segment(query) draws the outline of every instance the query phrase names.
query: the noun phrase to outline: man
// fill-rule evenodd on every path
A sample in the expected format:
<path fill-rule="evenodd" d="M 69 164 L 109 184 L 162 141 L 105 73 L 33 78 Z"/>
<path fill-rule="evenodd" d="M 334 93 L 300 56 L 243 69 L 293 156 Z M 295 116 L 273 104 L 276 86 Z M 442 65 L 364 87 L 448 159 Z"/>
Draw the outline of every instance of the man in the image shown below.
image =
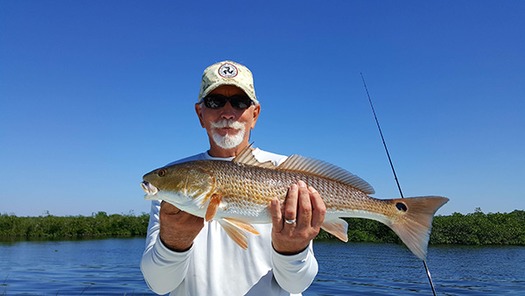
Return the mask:
<path fill-rule="evenodd" d="M 269 204 L 273 224 L 254 224 L 260 235 L 248 236 L 248 249 L 244 250 L 231 240 L 216 221 L 205 223 L 203 219 L 184 212 L 169 203 L 153 201 L 145 249 L 140 266 L 145 279 L 152 291 L 160 294 L 183 295 L 293 295 L 302 293 L 312 282 L 319 269 L 312 248 L 312 240 L 319 232 L 326 210 L 324 203 L 316 190 L 300 181 L 291 185 L 283 204 L 276 199 Z M 261 109 L 255 93 L 252 74 L 247 67 L 231 61 L 224 61 L 210 66 L 205 69 L 195 110 L 201 124 L 208 134 L 210 150 L 176 162 L 196 160 L 217 159 L 229 161 L 249 146 L 250 132 L 256 125 Z M 256 159 L 262 162 L 270 160 L 278 166 L 286 157 L 257 149 L 252 152 Z"/>

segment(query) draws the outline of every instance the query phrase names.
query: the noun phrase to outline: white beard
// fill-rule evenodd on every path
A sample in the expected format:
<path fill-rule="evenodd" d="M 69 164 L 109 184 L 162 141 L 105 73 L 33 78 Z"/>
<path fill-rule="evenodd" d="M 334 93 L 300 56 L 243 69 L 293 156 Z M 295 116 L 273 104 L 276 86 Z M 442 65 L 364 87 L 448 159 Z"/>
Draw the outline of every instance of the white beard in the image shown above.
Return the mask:
<path fill-rule="evenodd" d="M 236 147 L 240 145 L 244 139 L 245 131 L 245 126 L 241 123 L 236 121 L 226 120 L 225 119 L 218 122 L 211 122 L 212 130 L 212 138 L 216 145 L 224 149 L 231 149 Z M 223 136 L 217 133 L 214 129 L 221 128 L 225 127 L 233 128 L 237 130 L 237 133 L 235 135 L 231 135 L 227 134 L 228 135 Z"/>

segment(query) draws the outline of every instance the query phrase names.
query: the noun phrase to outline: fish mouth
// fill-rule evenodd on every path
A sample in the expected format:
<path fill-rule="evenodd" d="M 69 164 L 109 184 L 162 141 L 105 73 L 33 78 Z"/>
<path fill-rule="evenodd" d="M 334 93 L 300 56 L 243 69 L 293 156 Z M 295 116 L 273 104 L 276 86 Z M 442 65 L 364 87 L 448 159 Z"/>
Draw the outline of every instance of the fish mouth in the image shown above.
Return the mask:
<path fill-rule="evenodd" d="M 159 190 L 153 185 L 150 183 L 146 181 L 143 181 L 141 184 L 141 186 L 145 193 L 149 196 L 157 194 Z"/>

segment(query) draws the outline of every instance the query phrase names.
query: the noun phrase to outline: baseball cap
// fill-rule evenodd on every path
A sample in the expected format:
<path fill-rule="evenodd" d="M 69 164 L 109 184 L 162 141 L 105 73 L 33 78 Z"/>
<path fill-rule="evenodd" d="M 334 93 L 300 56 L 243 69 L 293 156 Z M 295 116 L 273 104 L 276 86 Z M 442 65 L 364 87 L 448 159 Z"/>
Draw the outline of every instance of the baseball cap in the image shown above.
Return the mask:
<path fill-rule="evenodd" d="M 198 103 L 202 102 L 202 99 L 219 86 L 224 85 L 232 85 L 238 87 L 244 91 L 255 104 L 259 104 L 255 92 L 252 72 L 245 66 L 232 61 L 224 61 L 213 64 L 205 69 L 203 75 L 198 99 Z"/>

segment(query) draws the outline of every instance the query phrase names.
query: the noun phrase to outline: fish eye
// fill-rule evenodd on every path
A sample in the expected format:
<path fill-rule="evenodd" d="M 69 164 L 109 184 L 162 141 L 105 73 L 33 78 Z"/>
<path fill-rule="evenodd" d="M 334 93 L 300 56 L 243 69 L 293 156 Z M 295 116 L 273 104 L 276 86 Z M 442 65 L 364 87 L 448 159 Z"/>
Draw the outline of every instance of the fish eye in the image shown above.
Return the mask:
<path fill-rule="evenodd" d="M 157 175 L 160 177 L 164 177 L 166 175 L 166 171 L 165 169 L 161 169 L 157 171 Z"/>

